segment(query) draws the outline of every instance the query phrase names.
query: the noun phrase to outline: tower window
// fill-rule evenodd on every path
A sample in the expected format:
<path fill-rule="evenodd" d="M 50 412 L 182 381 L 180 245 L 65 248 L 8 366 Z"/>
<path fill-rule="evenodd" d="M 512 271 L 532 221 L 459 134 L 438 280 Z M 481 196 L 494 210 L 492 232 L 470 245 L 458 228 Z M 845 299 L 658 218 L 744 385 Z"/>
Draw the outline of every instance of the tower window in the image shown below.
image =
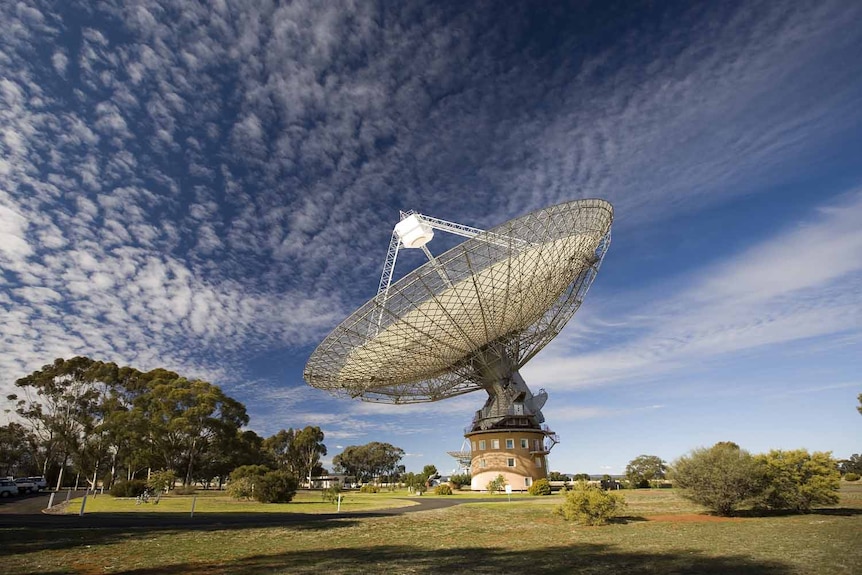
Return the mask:
<path fill-rule="evenodd" d="M 514 439 L 506 439 L 506 448 L 509 449 L 514 449 Z"/>
<path fill-rule="evenodd" d="M 492 442 L 492 449 L 499 449 L 500 444 L 498 439 L 493 439 Z"/>
<path fill-rule="evenodd" d="M 479 462 L 479 467 L 481 468 L 485 468 L 486 466 L 486 460 L 484 459 L 480 459 Z"/>
<path fill-rule="evenodd" d="M 480 440 L 479 443 L 479 450 L 485 450 L 486 448 L 486 441 L 484 440 Z"/>
<path fill-rule="evenodd" d="M 527 449 L 528 447 L 528 439 L 522 438 L 520 440 L 520 447 L 523 449 Z"/>
<path fill-rule="evenodd" d="M 508 458 L 507 461 L 507 466 L 510 467 L 515 467 L 516 465 L 515 458 Z"/>

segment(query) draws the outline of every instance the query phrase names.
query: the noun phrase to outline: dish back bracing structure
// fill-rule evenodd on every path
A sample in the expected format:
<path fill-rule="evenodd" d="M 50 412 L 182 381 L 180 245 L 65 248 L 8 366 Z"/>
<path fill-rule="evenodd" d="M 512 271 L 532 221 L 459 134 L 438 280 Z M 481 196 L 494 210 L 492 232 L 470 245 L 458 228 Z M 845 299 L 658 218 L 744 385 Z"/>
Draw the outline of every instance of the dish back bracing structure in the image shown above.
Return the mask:
<path fill-rule="evenodd" d="M 485 231 L 413 213 L 404 213 L 395 228 L 377 295 L 348 317 L 323 340 L 308 360 L 304 375 L 310 385 L 333 393 L 367 401 L 406 403 L 435 401 L 483 389 L 489 398 L 474 418 L 471 430 L 489 430 L 517 420 L 519 425 L 538 429 L 542 422 L 541 408 L 548 396 L 543 392 L 533 396 L 517 371 L 559 333 L 581 304 L 598 271 L 609 244 L 613 210 L 608 202 L 594 198 L 563 203 L 522 216 Z M 390 283 L 399 247 L 421 248 L 430 260 L 394 283 Z M 434 258 L 425 245 L 436 229 L 465 236 L 469 239 Z"/>

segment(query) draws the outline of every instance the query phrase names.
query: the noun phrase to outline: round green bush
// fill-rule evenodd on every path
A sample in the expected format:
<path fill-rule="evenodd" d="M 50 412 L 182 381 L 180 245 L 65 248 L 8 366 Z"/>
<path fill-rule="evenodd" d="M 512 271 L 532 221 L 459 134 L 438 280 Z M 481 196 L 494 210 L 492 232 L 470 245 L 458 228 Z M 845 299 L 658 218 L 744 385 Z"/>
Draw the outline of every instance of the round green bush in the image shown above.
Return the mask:
<path fill-rule="evenodd" d="M 262 503 L 287 503 L 291 501 L 295 495 L 298 485 L 298 480 L 286 471 L 279 470 L 269 472 L 264 475 L 256 482 L 254 494 L 255 499 Z"/>
<path fill-rule="evenodd" d="M 551 494 L 551 487 L 549 481 L 543 478 L 539 479 L 532 483 L 528 489 L 528 494 L 535 496 L 543 496 Z"/>
<path fill-rule="evenodd" d="M 260 480 L 267 472 L 272 471 L 268 467 L 261 465 L 246 465 L 235 468 L 230 474 L 227 486 L 227 492 L 232 498 L 239 499 L 250 499 L 255 496 L 255 492 Z"/>
<path fill-rule="evenodd" d="M 145 492 L 147 488 L 146 482 L 142 480 L 131 480 L 129 481 L 123 481 L 115 483 L 110 490 L 110 495 L 116 497 L 137 497 Z"/>
<path fill-rule="evenodd" d="M 856 473 L 850 472 L 849 472 L 844 475 L 844 480 L 850 482 L 854 482 L 859 480 L 861 476 Z"/>
<path fill-rule="evenodd" d="M 235 499 L 243 499 L 247 500 L 253 498 L 255 483 L 258 480 L 248 477 L 239 477 L 241 478 L 231 480 L 227 485 L 226 490 L 229 496 Z"/>
<path fill-rule="evenodd" d="M 451 489 L 450 485 L 446 484 L 441 484 L 435 487 L 435 495 L 452 495 L 453 493 L 452 489 Z"/>
<path fill-rule="evenodd" d="M 379 488 L 377 485 L 369 484 L 365 484 L 360 487 L 360 493 L 379 493 Z"/>
<path fill-rule="evenodd" d="M 563 504 L 556 509 L 556 513 L 562 516 L 569 521 L 575 521 L 584 525 L 604 525 L 623 511 L 626 506 L 624 498 L 619 494 L 603 490 L 597 487 L 589 485 L 581 481 L 574 489 L 565 493 Z"/>

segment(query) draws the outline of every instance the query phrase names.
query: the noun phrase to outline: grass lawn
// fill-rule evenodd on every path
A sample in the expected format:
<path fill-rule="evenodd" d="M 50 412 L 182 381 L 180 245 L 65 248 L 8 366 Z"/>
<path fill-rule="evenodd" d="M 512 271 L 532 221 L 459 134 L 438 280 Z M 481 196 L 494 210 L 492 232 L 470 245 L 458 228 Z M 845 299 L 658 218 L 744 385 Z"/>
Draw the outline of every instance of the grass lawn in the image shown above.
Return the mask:
<path fill-rule="evenodd" d="M 244 501 L 231 499 L 224 491 L 198 491 L 195 503 L 195 514 L 214 513 L 334 513 L 337 505 L 323 501 L 320 492 L 300 490 L 289 504 L 264 504 L 254 501 Z M 157 505 L 153 496 L 148 503 L 138 504 L 134 498 L 114 498 L 107 495 L 100 495 L 96 497 L 88 497 L 85 509 L 86 514 L 103 513 L 189 513 L 194 499 L 193 495 L 172 495 L 162 496 Z M 406 497 L 406 492 L 367 494 L 355 492 L 347 492 L 342 500 L 341 508 L 342 512 L 373 510 L 409 506 L 414 504 L 397 497 Z M 70 501 L 63 511 L 68 514 L 78 514 L 81 507 L 81 498 Z"/>
<path fill-rule="evenodd" d="M 857 574 L 862 572 L 862 485 L 844 485 L 840 505 L 808 514 L 725 519 L 709 516 L 671 490 L 642 490 L 624 493 L 629 504 L 626 521 L 603 527 L 581 527 L 567 523 L 551 513 L 559 497 L 521 498 L 490 503 L 467 504 L 445 509 L 389 517 L 349 518 L 309 522 L 286 527 L 204 526 L 182 530 L 151 528 L 134 530 L 98 529 L 81 530 L 1 529 L 0 563 L 7 574 L 120 573 L 130 575 L 181 574 L 281 574 L 413 573 L 418 574 L 581 573 L 594 575 L 643 573 L 780 574 Z M 388 499 L 388 493 L 368 496 Z"/>

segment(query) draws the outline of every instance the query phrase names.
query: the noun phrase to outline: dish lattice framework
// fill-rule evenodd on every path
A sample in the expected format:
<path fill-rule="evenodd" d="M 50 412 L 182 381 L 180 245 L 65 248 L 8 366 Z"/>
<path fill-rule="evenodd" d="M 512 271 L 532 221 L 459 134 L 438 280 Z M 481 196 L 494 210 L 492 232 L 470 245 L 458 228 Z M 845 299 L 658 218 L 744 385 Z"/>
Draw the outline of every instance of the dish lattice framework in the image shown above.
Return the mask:
<path fill-rule="evenodd" d="M 518 370 L 559 333 L 579 307 L 595 277 L 609 244 L 613 210 L 608 202 L 598 199 L 585 199 L 558 204 L 509 221 L 465 241 L 407 274 L 349 316 L 323 340 L 308 360 L 304 376 L 309 385 L 337 394 L 369 401 L 407 403 L 434 401 L 488 388 L 490 372 Z"/>

